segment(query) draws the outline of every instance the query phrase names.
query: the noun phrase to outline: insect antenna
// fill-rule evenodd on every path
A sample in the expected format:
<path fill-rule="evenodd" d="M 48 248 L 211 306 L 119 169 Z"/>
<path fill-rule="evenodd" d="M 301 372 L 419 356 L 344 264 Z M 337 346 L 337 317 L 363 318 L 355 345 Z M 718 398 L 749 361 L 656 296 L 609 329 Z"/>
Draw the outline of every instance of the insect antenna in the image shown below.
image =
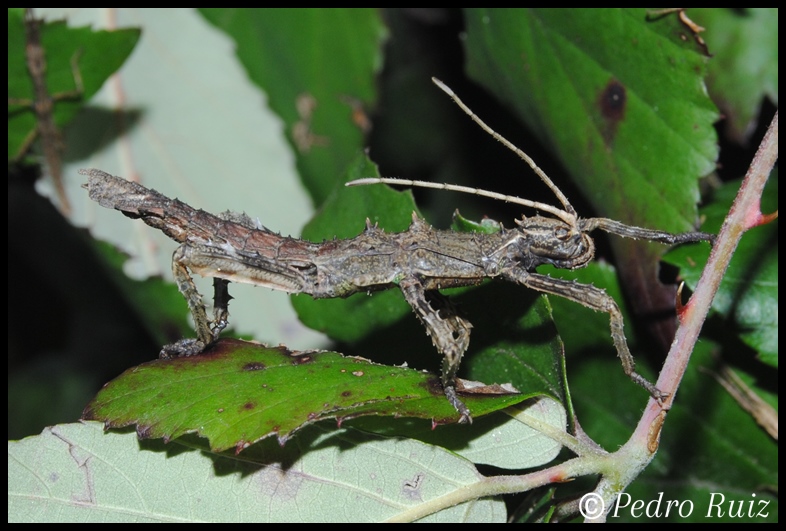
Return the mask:
<path fill-rule="evenodd" d="M 462 101 L 451 89 L 437 78 L 432 77 L 432 81 L 441 89 L 452 98 L 461 109 L 486 132 L 516 154 L 527 163 L 556 196 L 562 204 L 566 212 L 575 217 L 576 213 L 574 209 L 567 198 L 538 165 L 524 152 L 494 130 L 484 122 L 467 106 Z"/>
<path fill-rule="evenodd" d="M 345 186 L 356 186 L 374 184 L 388 184 L 401 186 L 420 187 L 467 193 L 503 201 L 537 209 L 551 214 L 561 219 L 571 225 L 575 223 L 575 214 L 561 210 L 551 205 L 543 203 L 520 198 L 516 196 L 507 195 L 471 187 L 442 183 L 437 183 L 425 181 L 385 177 L 378 178 L 363 178 L 354 180 L 346 183 Z"/>
<path fill-rule="evenodd" d="M 532 158 L 486 124 L 470 109 L 461 100 L 451 89 L 437 78 L 432 77 L 432 81 L 441 89 L 452 98 L 461 109 L 486 132 L 525 161 L 557 197 L 565 209 L 563 211 L 551 205 L 539 202 L 523 199 L 516 196 L 506 195 L 471 187 L 441 183 L 394 178 L 367 178 L 359 179 L 346 183 L 346 186 L 364 185 L 381 183 L 404 186 L 413 186 L 468 193 L 534 208 L 551 214 L 561 219 L 571 226 L 577 226 L 577 214 L 567 198 L 543 171 L 537 165 Z"/>

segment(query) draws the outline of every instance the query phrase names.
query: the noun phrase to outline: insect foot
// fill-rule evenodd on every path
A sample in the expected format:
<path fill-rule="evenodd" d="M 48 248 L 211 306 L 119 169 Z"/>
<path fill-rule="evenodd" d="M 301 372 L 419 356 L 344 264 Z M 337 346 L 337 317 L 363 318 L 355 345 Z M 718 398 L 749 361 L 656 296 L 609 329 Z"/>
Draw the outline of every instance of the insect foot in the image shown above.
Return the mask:
<path fill-rule="evenodd" d="M 192 338 L 184 338 L 172 344 L 165 345 L 161 350 L 159 354 L 159 359 L 172 359 L 182 357 L 196 356 L 204 351 L 207 345 L 198 339 Z"/>

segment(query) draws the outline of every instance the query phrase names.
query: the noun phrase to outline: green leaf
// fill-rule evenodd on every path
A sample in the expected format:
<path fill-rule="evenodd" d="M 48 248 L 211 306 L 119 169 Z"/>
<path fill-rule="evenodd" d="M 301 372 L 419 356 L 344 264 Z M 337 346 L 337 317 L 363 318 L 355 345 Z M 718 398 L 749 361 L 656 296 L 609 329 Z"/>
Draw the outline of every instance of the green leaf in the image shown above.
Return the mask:
<path fill-rule="evenodd" d="M 347 218 L 346 229 L 314 226 L 314 239 L 357 235 L 367 217 L 391 224 L 381 204 L 343 198 L 341 184 L 362 148 L 362 125 L 374 121 L 369 153 L 386 175 L 465 184 L 556 204 L 553 196 L 535 195 L 544 187 L 513 154 L 505 153 L 428 81 L 433 74 L 444 80 L 486 121 L 533 155 L 565 192 L 582 216 L 603 215 L 649 227 L 681 232 L 696 221 L 697 177 L 714 166 L 713 112 L 703 92 L 704 58 L 699 44 L 676 14 L 650 18 L 645 11 L 567 10 L 468 12 L 464 20 L 454 11 L 275 12 L 226 9 L 210 11 L 114 10 L 118 25 L 144 26 L 143 39 L 121 74 L 124 102 L 117 111 L 116 91 L 91 99 L 91 114 L 104 116 L 104 123 L 74 119 L 77 167 L 96 167 L 131 178 L 211 212 L 244 211 L 273 230 L 297 236 L 312 206 L 292 170 L 296 163 L 315 203 L 327 197 L 329 216 Z M 165 446 L 161 440 L 137 441 L 136 433 L 102 433 L 97 425 L 52 428 L 41 436 L 9 444 L 9 520 L 45 520 L 272 521 L 379 520 L 399 517 L 422 501 L 396 498 L 413 486 L 439 485 L 441 491 L 421 497 L 423 502 L 472 490 L 478 471 L 463 458 L 513 470 L 537 465 L 541 438 L 517 434 L 520 423 L 499 413 L 477 418 L 472 426 L 446 425 L 432 431 L 429 419 L 370 416 L 348 420 L 337 430 L 333 420 L 304 426 L 283 448 L 270 436 L 237 455 L 213 455 L 206 440 L 187 434 Z M 649 397 L 623 374 L 609 336 L 608 316 L 555 296 L 547 300 L 524 287 L 490 283 L 450 293 L 474 327 L 461 375 L 488 382 L 513 382 L 525 395 L 557 397 L 592 440 L 610 451 L 627 441 Z M 718 491 L 729 501 L 770 500 L 770 520 L 777 517 L 777 446 L 710 376 L 716 361 L 698 349 L 661 434 L 661 451 L 646 472 L 626 490 L 636 499 L 691 499 L 695 517 L 706 515 L 708 497 Z M 753 351 L 737 339 L 737 301 L 743 301 L 748 319 L 764 310 L 765 327 L 742 319 L 763 359 L 777 340 L 777 277 L 777 258 L 777 224 L 775 237 L 745 252 L 745 241 L 767 227 L 758 227 L 742 237 L 746 264 L 729 290 L 728 313 L 709 319 L 700 345 L 712 347 L 725 361 L 731 353 L 754 366 L 741 377 L 777 411 L 777 372 L 752 360 Z M 353 298 L 359 307 L 318 310 L 319 326 L 354 342 L 345 347 L 374 360 L 427 367 L 436 375 L 441 359 L 414 318 L 396 290 Z M 744 40 L 723 49 L 737 55 L 731 63 L 715 54 L 724 82 L 746 87 L 724 90 L 741 116 L 765 94 L 777 99 L 777 65 L 763 64 L 762 75 L 744 73 L 747 46 L 766 46 L 752 55 L 751 67 L 773 52 L 772 30 L 778 19 L 744 9 L 730 14 L 743 26 L 713 24 L 703 35 L 714 53 L 713 33 L 722 27 Z M 625 294 L 631 303 L 650 300 L 661 246 L 629 247 L 612 236 L 616 267 L 609 266 L 606 239 L 597 237 L 597 261 L 575 274 L 578 281 L 607 289 L 624 310 Z M 74 218 L 133 254 L 128 272 L 153 263 L 152 272 L 168 278 L 173 244 L 148 227 L 93 205 L 78 191 L 88 206 Z M 313 347 L 291 332 L 297 327 L 284 294 L 232 285 L 232 322 L 256 337 L 300 349 Z M 531 494 L 537 503 L 506 496 L 508 520 L 537 505 L 550 515 L 555 502 L 597 482 L 594 476 Z M 642 332 L 635 306 L 624 319 L 638 369 L 650 379 L 661 358 L 648 359 L 659 347 Z M 433 520 L 504 521 L 506 510 L 500 501 L 483 498 L 434 515 Z M 446 224 L 463 196 L 418 191 L 418 203 L 430 222 Z M 502 215 L 478 197 L 464 195 L 461 212 L 509 221 L 523 210 L 514 206 Z M 372 424 L 382 433 L 423 438 L 441 447 L 395 438 L 397 450 L 345 428 Z M 558 156 L 556 162 L 531 151 L 538 138 L 522 141 L 517 116 Z M 249 80 L 270 84 L 270 104 L 285 121 L 254 119 L 267 111 L 265 97 Z M 672 293 L 654 312 L 674 325 Z M 391 222 L 401 231 L 409 223 L 411 208 L 402 208 Z M 682 273 L 705 250 L 702 244 L 689 247 Z M 614 120 L 620 93 L 612 78 L 625 88 L 625 114 Z M 460 72 L 465 56 L 481 89 L 465 80 Z M 73 10 L 71 23 L 85 24 L 84 13 L 101 11 Z M 364 305 L 390 298 L 392 311 Z M 549 316 L 552 306 L 567 360 Z M 449 406 L 436 394 L 427 409 Z M 288 383 L 289 392 L 299 392 L 303 378 Z M 296 153 L 271 147 L 284 139 Z M 373 196 L 390 192 L 381 186 L 363 191 Z M 346 99 L 325 87 L 346 87 Z M 539 273 L 564 276 L 565 272 L 541 268 Z M 106 128 L 106 122 L 124 123 L 123 130 Z M 383 14 L 392 36 L 384 41 Z M 56 454 L 62 464 L 52 468 L 49 458 Z M 565 168 L 576 186 L 560 177 Z"/>
<path fill-rule="evenodd" d="M 364 109 L 373 103 L 376 93 L 374 79 L 382 63 L 381 46 L 386 34 L 379 10 L 370 9 L 220 9 L 201 9 L 206 19 L 232 37 L 237 42 L 237 55 L 247 70 L 251 79 L 267 93 L 271 109 L 279 115 L 286 125 L 288 140 L 296 152 L 298 172 L 317 205 L 321 205 L 337 185 L 349 164 L 363 146 L 363 138 L 367 127 Z"/>
<path fill-rule="evenodd" d="M 182 439 L 166 445 L 158 441 L 138 441 L 134 433 L 104 433 L 99 423 L 57 425 L 34 437 L 8 443 L 9 494 L 9 521 L 152 522 L 304 522 L 353 521 L 376 522 L 402 517 L 440 497 L 450 495 L 472 487 L 483 479 L 471 462 L 441 448 L 411 440 L 372 436 L 349 429 L 330 430 L 318 425 L 304 429 L 303 434 L 283 449 L 270 440 L 238 456 L 210 454 L 198 440 Z M 422 519 L 428 522 L 504 522 L 506 513 L 504 502 L 488 498 L 466 502 Z"/>
<path fill-rule="evenodd" d="M 55 103 L 53 113 L 54 122 L 59 128 L 70 122 L 82 107 L 101 87 L 104 83 L 126 60 L 138 41 L 140 34 L 139 29 L 124 29 L 112 31 L 96 31 L 86 27 L 73 28 L 66 26 L 64 21 L 44 22 L 40 28 L 40 38 L 46 61 L 46 83 L 50 96 L 56 99 L 58 94 L 72 92 L 77 89 L 71 61 L 76 59 L 79 73 L 83 83 L 83 91 L 80 97 L 64 99 Z M 8 9 L 8 98 L 31 100 L 34 98 L 33 82 L 27 69 L 25 49 L 26 45 L 23 10 Z M 29 106 L 9 105 L 8 156 L 12 160 L 24 154 L 20 151 L 26 147 L 25 140 L 34 133 L 37 126 L 36 116 Z"/>
<path fill-rule="evenodd" d="M 291 352 L 282 347 L 272 349 L 230 339 L 220 341 L 204 353 L 196 356 L 150 362 L 131 369 L 105 386 L 85 410 L 84 419 L 104 421 L 108 427 L 122 427 L 135 424 L 141 437 L 162 437 L 168 440 L 193 432 L 208 438 L 213 449 L 218 452 L 233 447 L 238 451 L 263 438 L 275 435 L 283 445 L 297 429 L 317 421 L 328 418 L 344 419 L 360 415 L 378 415 L 429 418 L 436 424 L 457 421 L 458 414 L 445 398 L 437 377 L 416 370 L 375 364 L 361 358 L 352 358 L 329 352 Z M 461 396 L 476 417 L 519 402 L 527 395 L 494 390 Z M 500 394 L 491 400 L 482 394 Z"/>

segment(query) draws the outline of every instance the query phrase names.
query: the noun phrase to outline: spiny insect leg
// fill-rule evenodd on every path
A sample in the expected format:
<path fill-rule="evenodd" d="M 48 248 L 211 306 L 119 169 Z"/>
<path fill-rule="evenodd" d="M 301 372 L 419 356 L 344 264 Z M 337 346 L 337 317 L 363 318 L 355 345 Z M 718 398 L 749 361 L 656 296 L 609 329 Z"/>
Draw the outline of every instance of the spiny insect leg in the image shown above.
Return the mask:
<path fill-rule="evenodd" d="M 714 246 L 716 235 L 703 232 L 699 232 L 671 233 L 663 231 L 627 225 L 617 221 L 606 218 L 588 218 L 580 221 L 582 231 L 590 231 L 596 228 L 619 236 L 634 239 L 640 239 L 658 242 L 669 245 L 675 245 L 694 242 L 707 241 Z"/>
<path fill-rule="evenodd" d="M 431 291 L 427 294 L 421 282 L 415 278 L 408 278 L 401 281 L 399 285 L 405 298 L 425 327 L 439 353 L 444 355 L 441 378 L 445 395 L 449 401 L 460 414 L 459 423 L 471 423 L 472 419 L 469 410 L 456 394 L 455 383 L 456 374 L 463 354 L 468 348 L 471 325 L 468 321 L 458 316 L 452 304 L 444 297 L 437 292 Z M 438 307 L 433 309 L 432 304 Z"/>
<path fill-rule="evenodd" d="M 663 393 L 649 381 L 635 371 L 635 362 L 627 344 L 623 329 L 624 323 L 622 314 L 616 302 L 605 291 L 594 286 L 529 272 L 522 269 L 511 269 L 502 275 L 510 280 L 514 281 L 541 292 L 560 296 L 578 303 L 586 307 L 609 314 L 611 336 L 626 375 L 634 382 L 646 389 L 652 397 L 660 403 L 668 396 Z"/>

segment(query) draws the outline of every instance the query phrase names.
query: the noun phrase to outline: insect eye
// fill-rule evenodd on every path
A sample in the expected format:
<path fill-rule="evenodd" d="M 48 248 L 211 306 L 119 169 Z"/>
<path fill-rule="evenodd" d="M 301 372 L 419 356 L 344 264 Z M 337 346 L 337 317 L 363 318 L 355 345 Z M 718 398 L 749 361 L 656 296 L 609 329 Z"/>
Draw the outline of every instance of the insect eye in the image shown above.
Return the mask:
<path fill-rule="evenodd" d="M 555 230 L 555 237 L 559 239 L 564 241 L 570 238 L 570 231 L 565 227 L 557 227 Z"/>

